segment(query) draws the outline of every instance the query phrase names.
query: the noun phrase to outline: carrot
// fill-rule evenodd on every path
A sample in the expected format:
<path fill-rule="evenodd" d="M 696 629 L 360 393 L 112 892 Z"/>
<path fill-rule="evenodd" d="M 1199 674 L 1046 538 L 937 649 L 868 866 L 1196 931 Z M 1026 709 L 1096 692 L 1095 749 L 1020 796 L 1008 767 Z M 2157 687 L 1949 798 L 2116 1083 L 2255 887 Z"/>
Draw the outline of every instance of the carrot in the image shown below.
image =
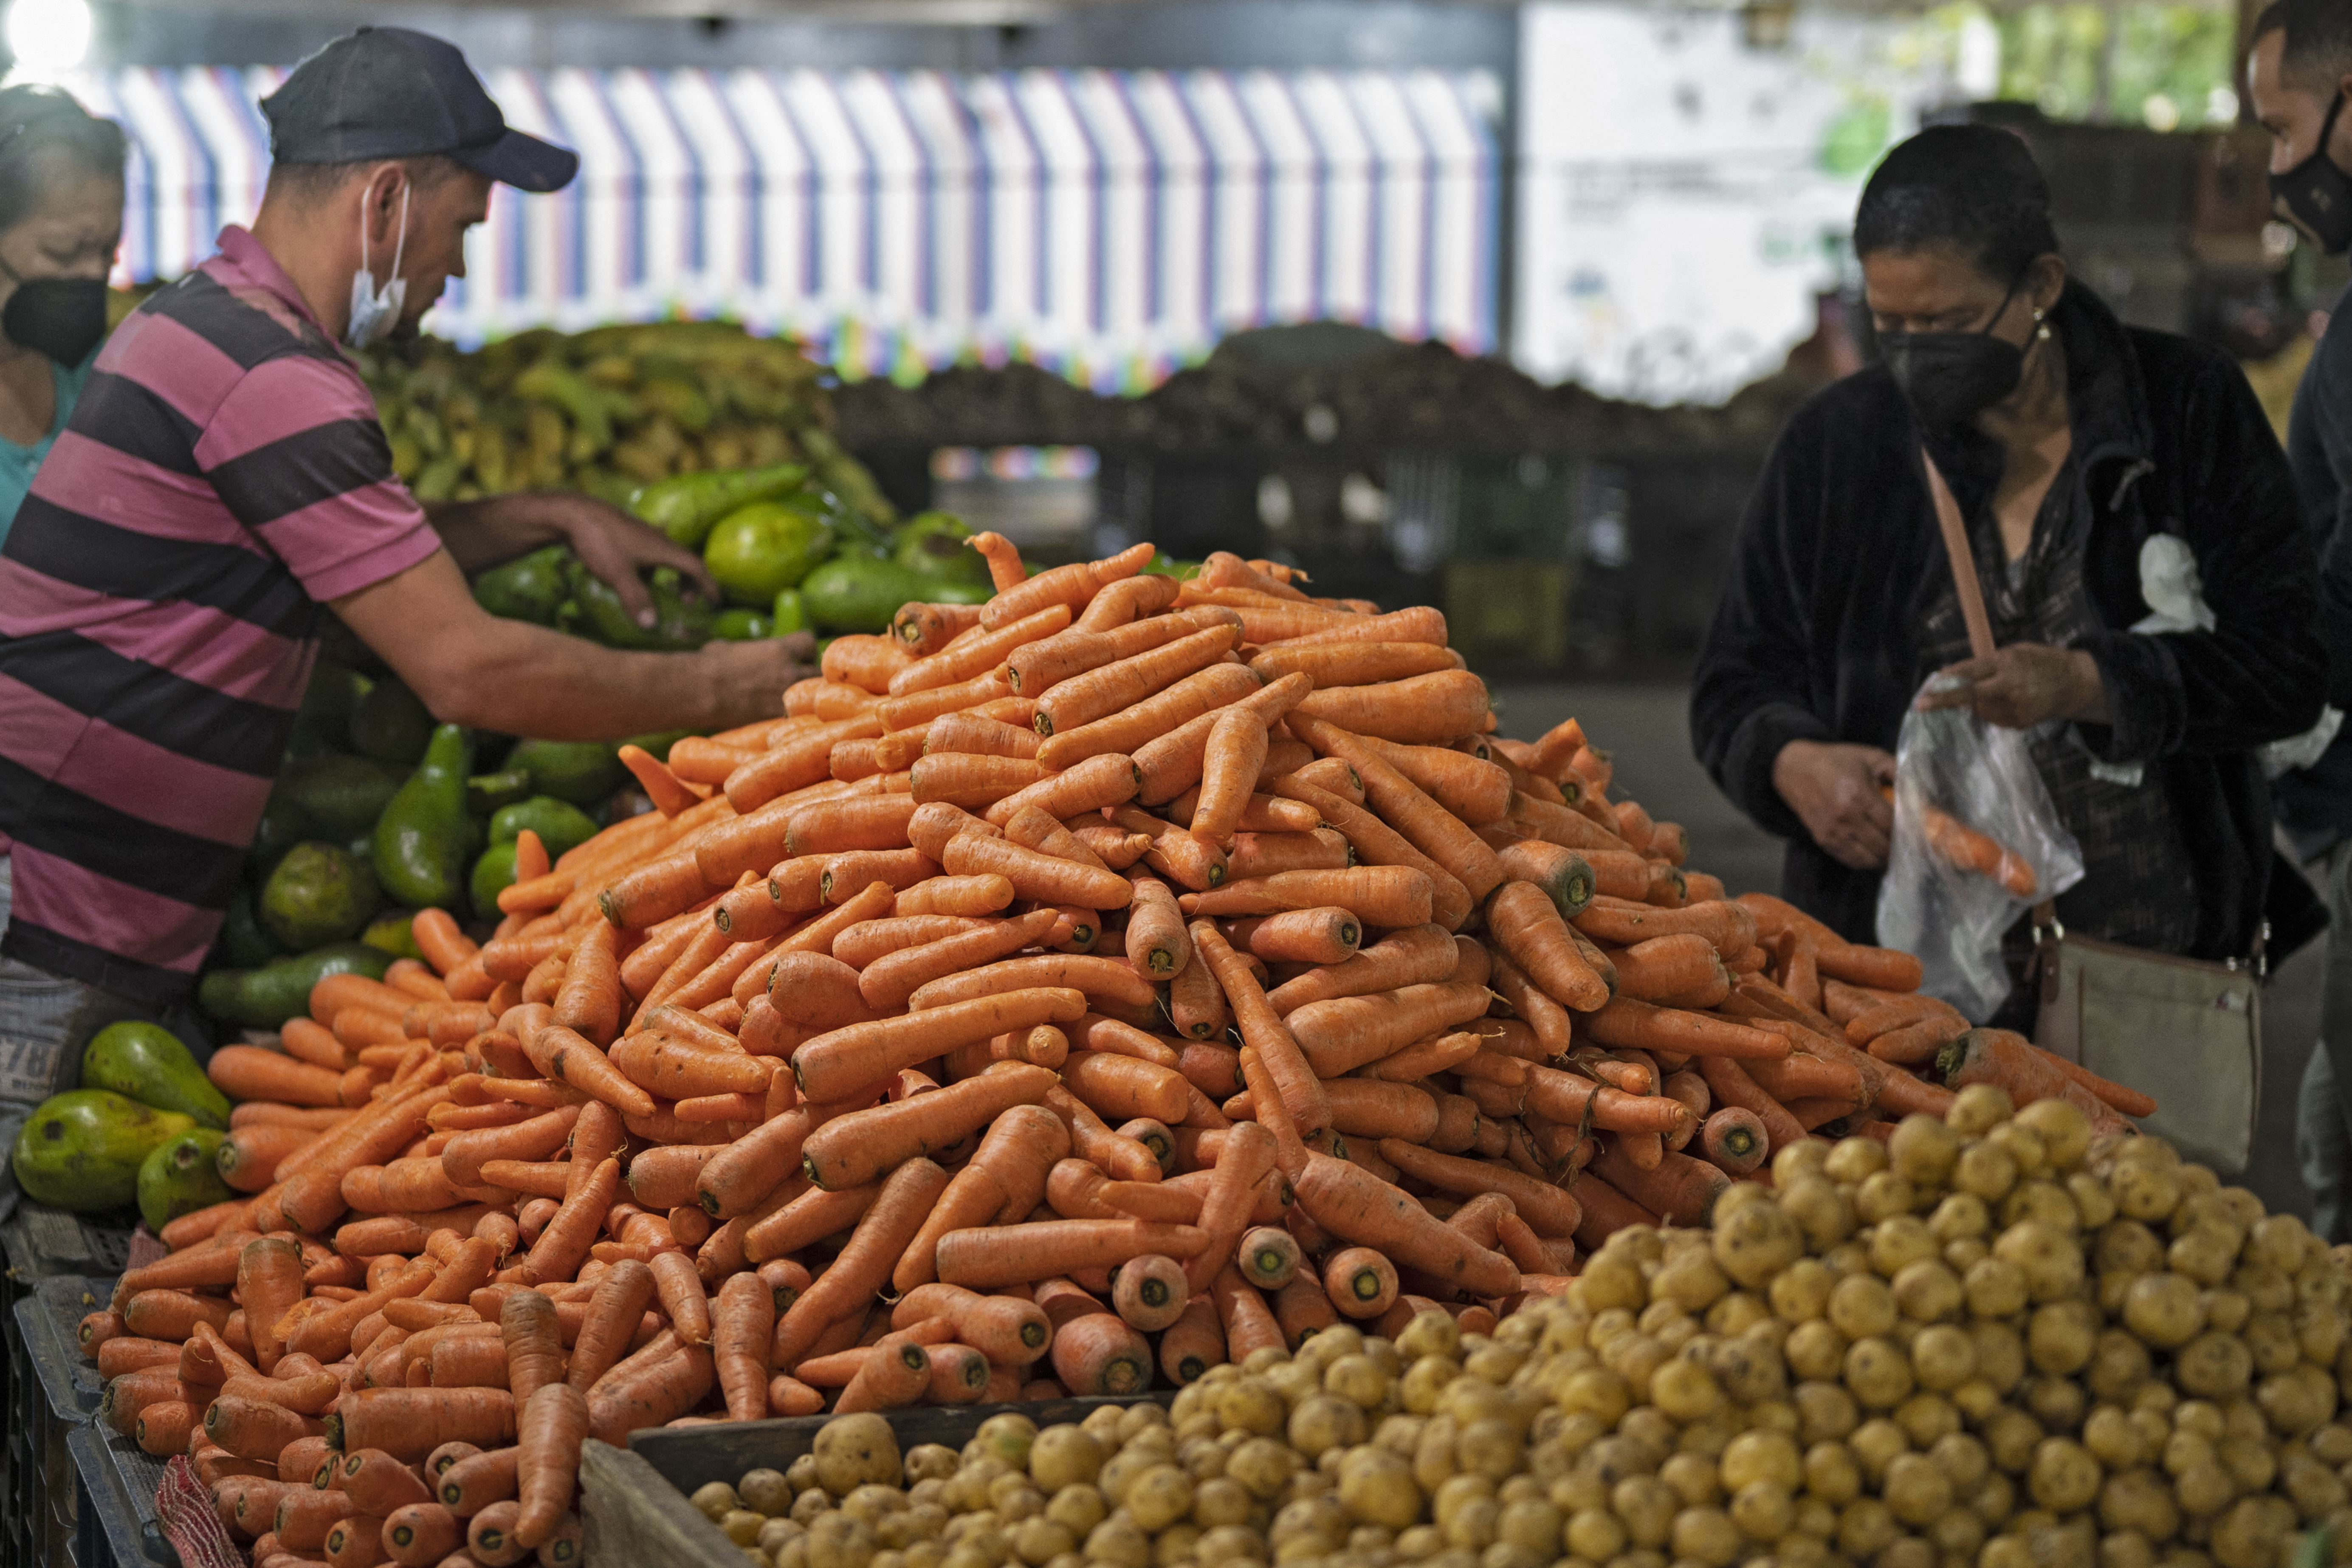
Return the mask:
<path fill-rule="evenodd" d="M 1778 1061 L 1790 1056 L 1790 1042 L 1779 1036 L 1714 1016 L 1656 1006 L 1627 997 L 1617 997 L 1590 1016 L 1584 1028 L 1589 1038 L 1602 1046 L 1662 1051 L 1685 1056 L 1728 1056 L 1761 1061 Z"/>
<path fill-rule="evenodd" d="M 1049 768 L 1063 769 L 1099 754 L 1117 753 L 1133 757 L 1139 748 L 1210 712 L 1235 704 L 1261 691 L 1262 684 L 1256 675 L 1238 664 L 1214 663 L 1187 675 L 1155 694 L 1086 724 L 1060 729 L 1040 746 L 1036 760 Z M 1136 759 L 1139 775 L 1142 760 Z"/>
<path fill-rule="evenodd" d="M 1073 762 L 987 806 L 985 820 L 1002 826 L 1025 808 L 1035 807 L 1056 820 L 1075 817 L 1134 799 L 1140 775 L 1133 760 L 1123 752 L 1107 752 Z"/>
<path fill-rule="evenodd" d="M 1179 901 L 1191 914 L 1215 917 L 1272 914 L 1304 909 L 1336 906 L 1350 910 L 1367 926 L 1399 927 L 1430 924 L 1432 905 L 1432 879 L 1416 869 L 1368 864 L 1345 870 L 1289 872 L 1265 878 L 1231 883 L 1211 891 L 1187 895 Z"/>
<path fill-rule="evenodd" d="M 1705 1158 L 1730 1176 L 1744 1176 L 1758 1168 L 1771 1152 L 1771 1144 L 1761 1120 L 1753 1113 L 1738 1107 L 1727 1107 L 1710 1115 L 1700 1131 L 1700 1146 Z"/>
<path fill-rule="evenodd" d="M 884 1180 L 881 1193 L 854 1230 L 848 1245 L 777 1321 L 769 1361 L 774 1367 L 793 1365 L 825 1326 L 863 1303 L 888 1279 L 897 1262 L 921 1226 L 924 1216 L 948 1186 L 948 1173 L 930 1160 L 919 1157 L 905 1161 Z"/>
<path fill-rule="evenodd" d="M 767 1359 L 776 1318 L 773 1293 L 755 1274 L 734 1274 L 722 1285 L 714 1308 L 712 1349 L 717 1374 L 731 1419 L 759 1419 L 766 1416 L 770 1372 Z"/>
<path fill-rule="evenodd" d="M 1063 1219 L 950 1231 L 938 1243 L 937 1266 L 941 1281 L 978 1289 L 1028 1283 L 1071 1270 L 1109 1267 L 1150 1251 L 1187 1260 L 1207 1246 L 1207 1235 L 1194 1226 L 1128 1219 Z"/>
<path fill-rule="evenodd" d="M 1233 1262 L 1248 1283 L 1261 1289 L 1278 1289 L 1298 1272 L 1303 1258 L 1297 1240 L 1286 1230 L 1276 1226 L 1257 1226 L 1244 1232 Z"/>
<path fill-rule="evenodd" d="M 929 1377 L 924 1398 L 933 1405 L 971 1404 L 985 1398 L 992 1372 L 987 1357 L 975 1348 L 956 1343 L 925 1346 L 929 1364 Z"/>
<path fill-rule="evenodd" d="M 1242 1360 L 1257 1349 L 1265 1347 L 1285 1348 L 1285 1335 L 1262 1295 L 1245 1282 L 1229 1262 L 1217 1274 L 1207 1295 L 1222 1331 L 1222 1349 L 1226 1359 Z"/>
<path fill-rule="evenodd" d="M 1664 1154 L 1655 1169 L 1642 1169 L 1621 1150 L 1604 1142 L 1595 1156 L 1590 1173 L 1644 1207 L 1678 1224 L 1703 1226 L 1708 1223 L 1716 1202 L 1729 1186 L 1730 1177 L 1708 1163 L 1675 1154 Z"/>
<path fill-rule="evenodd" d="M 1183 1266 L 1161 1255 L 1147 1254 L 1121 1264 L 1113 1285 L 1112 1302 L 1115 1312 L 1129 1327 L 1146 1332 L 1156 1332 L 1171 1325 L 1181 1316 L 1191 1294 Z"/>
<path fill-rule="evenodd" d="M 1534 883 L 1508 881 L 1496 890 L 1487 910 L 1490 933 L 1516 965 L 1558 1003 L 1580 1012 L 1593 1013 L 1610 1001 L 1609 988 L 1575 943 L 1557 907 Z"/>
<path fill-rule="evenodd" d="M 426 963 L 445 979 L 478 952 L 478 946 L 465 935 L 456 921 L 446 910 L 436 909 L 420 910 L 411 922 L 411 936 Z"/>
<path fill-rule="evenodd" d="M 1231 1262 L 1236 1242 L 1249 1223 L 1254 1207 L 1254 1192 L 1260 1181 L 1275 1167 L 1277 1152 L 1276 1135 L 1255 1122 L 1237 1125 L 1228 1132 L 1217 1158 L 1213 1181 L 1203 1203 L 1199 1226 L 1208 1237 L 1208 1245 L 1190 1261 L 1185 1269 L 1192 1292 L 1209 1288 L 1220 1268 Z"/>
<path fill-rule="evenodd" d="M 431 1568 L 462 1547 L 466 1534 L 456 1515 L 445 1506 L 430 1500 L 395 1508 L 386 1518 L 381 1537 L 388 1559 L 404 1568 Z"/>
<path fill-rule="evenodd" d="M 1416 873 L 1429 881 L 1434 920 L 1450 930 L 1458 928 L 1475 905 L 1467 887 L 1453 873 L 1378 815 L 1336 793 L 1320 788 L 1296 773 L 1275 782 L 1279 795 L 1311 805 L 1324 821 L 1345 835 L 1364 868 L 1334 875 L 1363 882 L 1368 868 L 1388 868 L 1391 879 L 1402 873 Z M 1318 901 L 1346 905 L 1371 924 L 1417 924 L 1424 921 L 1380 917 L 1395 912 L 1380 907 L 1365 907 L 1341 897 Z M 1236 909 L 1234 912 L 1264 912 Z"/>
<path fill-rule="evenodd" d="M 950 1319 L 960 1342 L 978 1348 L 991 1362 L 1003 1365 L 1026 1365 L 1045 1356 L 1054 1328 L 1046 1311 L 1034 1302 L 1006 1295 L 983 1295 L 952 1285 L 928 1283 L 911 1289 L 892 1310 L 891 1328 L 904 1330 L 933 1318 Z"/>
<path fill-rule="evenodd" d="M 1059 566 L 1007 585 L 1000 583 L 998 594 L 983 608 L 980 625 L 985 627 L 1000 626 L 1047 606 L 1082 607 L 1099 590 L 1123 579 L 1133 577 L 1153 560 L 1157 546 L 1141 543 L 1098 561 Z M 976 548 L 981 538 L 993 539 L 998 536 L 982 534 L 973 541 Z M 998 565 L 995 556 L 990 556 L 992 574 Z"/>
<path fill-rule="evenodd" d="M 1024 1063 L 999 1063 L 982 1075 L 914 1099 L 851 1113 L 812 1131 L 803 1146 L 802 1165 L 811 1180 L 830 1190 L 841 1190 L 871 1181 L 903 1161 L 947 1150 L 1014 1104 L 1036 1104 L 1054 1083 L 1053 1073 Z"/>
<path fill-rule="evenodd" d="M 1334 1079 L 1415 1042 L 1457 1027 L 1485 1014 L 1490 999 L 1483 974 L 1363 995 L 1310 1004 L 1292 1011 L 1285 1021 L 1309 1066 L 1318 1076 Z"/>
<path fill-rule="evenodd" d="M 1160 645 L 1070 676 L 1041 692 L 1024 691 L 1040 699 L 1034 727 L 1043 738 L 1071 731 L 1137 704 L 1174 685 L 1180 680 L 1217 662 L 1237 646 L 1237 626 L 1225 623 L 1211 625 Z"/>
<path fill-rule="evenodd" d="M 191 1434 L 197 1429 L 198 1406 L 185 1401 L 162 1401 L 143 1406 L 135 1417 L 131 1436 L 142 1451 L 152 1456 L 163 1457 L 186 1452 Z"/>
<path fill-rule="evenodd" d="M 993 922 L 877 957 L 864 968 L 857 980 L 859 992 L 869 1006 L 887 1013 L 906 1006 L 909 997 L 934 980 L 985 965 L 1039 942 L 1055 927 L 1056 916 L 1045 910 L 1014 920 Z"/>
<path fill-rule="evenodd" d="M 966 683 L 1000 669 L 1014 649 L 1064 631 L 1072 622 L 1069 605 L 1055 604 L 1014 619 L 986 623 L 960 636 L 935 653 L 913 662 L 892 678 L 892 700 Z M 977 700 L 954 704 L 957 709 L 978 706 Z M 902 722 L 890 725 L 894 729 L 908 727 Z"/>
<path fill-rule="evenodd" d="M 1276 988 L 1267 995 L 1270 1005 L 1285 1016 L 1312 1003 L 1448 980 L 1461 961 L 1454 939 L 1439 926 L 1424 924 L 1396 931 L 1339 964 L 1316 968 Z"/>
<path fill-rule="evenodd" d="M 1228 844 L 1240 826 L 1267 751 L 1267 726 L 1258 715 L 1243 708 L 1223 710 L 1213 726 L 1204 748 L 1202 787 L 1189 826 L 1193 837 L 1211 843 Z"/>
<path fill-rule="evenodd" d="M 1380 1153 L 1410 1177 L 1440 1191 L 1470 1199 L 1483 1194 L 1499 1194 L 1542 1235 L 1562 1237 L 1572 1235 L 1580 1218 L 1580 1206 L 1573 1195 L 1549 1182 L 1538 1180 L 1510 1166 L 1441 1153 L 1400 1139 L 1382 1140 Z"/>
<path fill-rule="evenodd" d="M 651 1095 L 623 1074 L 599 1048 L 578 1032 L 561 1024 L 551 1023 L 523 1037 L 525 1052 L 546 1077 L 562 1081 L 630 1115 L 647 1115 L 655 1109 Z"/>
<path fill-rule="evenodd" d="M 1465 670 L 1448 669 L 1372 685 L 1318 689 L 1301 700 L 1297 710 L 1310 719 L 1325 721 L 1352 733 L 1370 735 L 1402 744 L 1442 742 L 1478 731 L 1488 717 L 1489 704 L 1485 683 Z"/>
<path fill-rule="evenodd" d="M 908 996 L 905 1005 L 916 1014 L 952 1005 L 1036 988 L 1076 989 L 1102 1003 L 1139 1012 L 1148 1011 L 1158 999 L 1150 984 L 1120 960 L 1070 953 L 1051 953 L 1003 960 L 958 973 L 945 974 L 926 983 Z"/>
<path fill-rule="evenodd" d="M 1096 910 L 1126 908 L 1132 892 L 1127 879 L 1110 871 L 1062 859 L 998 838 L 965 834 L 950 840 L 943 847 L 940 864 L 947 872 L 957 877 L 1003 877 L 1020 897 L 1048 904 L 1071 904 Z"/>
<path fill-rule="evenodd" d="M 1296 712 L 1288 721 L 1296 733 L 1322 754 L 1340 756 L 1351 764 L 1363 784 L 1368 805 L 1431 860 L 1463 883 L 1473 901 L 1483 900 L 1505 877 L 1495 852 L 1456 816 L 1427 795 L 1395 767 L 1343 729 Z"/>
<path fill-rule="evenodd" d="M 890 637 L 854 634 L 835 637 L 825 647 L 820 668 L 825 679 L 858 687 L 877 695 L 887 692 L 889 677 L 912 661 L 904 647 Z"/>
<path fill-rule="evenodd" d="M 1728 991 L 1719 955 L 1706 938 L 1692 931 L 1647 939 L 1612 955 L 1617 976 L 1617 994 L 1639 1000 L 1655 1002 L 1706 989 L 1720 981 Z"/>
<path fill-rule="evenodd" d="M 1136 1329 L 1113 1313 L 1098 1312 L 1078 1318 L 1058 1329 L 1052 1345 L 1052 1362 L 1057 1380 L 1075 1396 L 1136 1394 L 1150 1385 L 1154 1365 L 1151 1346 Z"/>
<path fill-rule="evenodd" d="M 609 1158 L 598 1163 L 593 1177 L 563 1200 L 554 1217 L 549 1221 L 522 1263 L 525 1282 L 531 1284 L 572 1277 L 586 1255 L 611 1204 L 619 1180 L 618 1162 Z"/>
<path fill-rule="evenodd" d="M 900 915 L 932 914 L 940 915 L 982 916 L 1001 911 L 1016 898 L 1016 891 L 1010 879 L 992 873 L 975 876 L 940 876 L 899 893 L 896 907 Z"/>
<path fill-rule="evenodd" d="M 945 803 L 971 810 L 984 810 L 1055 777 L 1035 760 L 1006 755 L 937 752 L 919 757 L 912 765 L 910 798 L 919 804 Z"/>
<path fill-rule="evenodd" d="M 2033 870 L 2014 850 L 1932 804 L 1922 804 L 1922 826 L 1928 847 L 1956 868 L 1993 880 L 2017 899 L 2031 900 L 2037 895 L 2038 880 Z"/>
<path fill-rule="evenodd" d="M 494 1503 L 514 1498 L 519 1483 L 520 1447 L 508 1446 L 478 1449 L 446 1465 L 436 1477 L 436 1496 L 457 1517 L 468 1520 Z"/>
<path fill-rule="evenodd" d="M 893 617 L 891 635 L 909 658 L 919 660 L 944 647 L 956 635 L 978 625 L 981 610 L 979 605 L 913 602 L 902 605 Z"/>
<path fill-rule="evenodd" d="M 1399 1284 L 1396 1267 L 1379 1252 L 1370 1247 L 1351 1247 L 1335 1251 L 1324 1265 L 1321 1284 L 1332 1306 L 1344 1317 L 1360 1320 L 1377 1318 L 1385 1312 L 1397 1298 Z"/>
<path fill-rule="evenodd" d="M 1111 631 L 1144 617 L 1154 616 L 1176 602 L 1181 585 L 1168 576 L 1146 574 L 1108 583 L 1089 601 L 1076 624 L 1089 631 Z"/>
<path fill-rule="evenodd" d="M 1714 1097 L 1726 1107 L 1742 1110 L 1756 1117 L 1765 1130 L 1769 1147 L 1775 1151 L 1802 1140 L 1806 1131 L 1780 1103 L 1758 1086 L 1738 1060 L 1725 1057 L 1700 1057 L 1696 1062 Z"/>
<path fill-rule="evenodd" d="M 887 1334 L 866 1352 L 834 1406 L 836 1414 L 894 1408 L 912 1404 L 929 1390 L 932 1379 L 928 1348 L 910 1331 L 895 1331 Z"/>
<path fill-rule="evenodd" d="M 1183 919 L 1173 894 L 1163 882 L 1153 877 L 1129 874 L 1133 889 L 1124 939 L 1126 957 L 1138 973 L 1157 980 L 1169 980 L 1183 972 L 1190 963 L 1193 953 Z"/>
<path fill-rule="evenodd" d="M 1085 994 L 1070 988 L 1021 989 L 945 1005 L 919 1013 L 853 1025 L 811 1037 L 793 1054 L 793 1077 L 803 1099 L 823 1102 L 844 1100 L 878 1088 L 898 1071 L 971 1042 L 1043 1024 L 1071 1023 L 1087 1012 Z"/>
<path fill-rule="evenodd" d="M 1049 1170 L 1070 1152 L 1070 1131 L 1052 1110 L 1025 1105 L 1011 1107 L 993 1121 L 971 1162 L 954 1177 L 894 1268 L 891 1283 L 901 1293 L 929 1285 L 936 1277 L 935 1253 L 939 1238 L 951 1230 L 1019 1218 L 1033 1210 L 1045 1195 Z"/>
<path fill-rule="evenodd" d="M 215 1050 L 206 1065 L 206 1074 L 213 1083 L 234 1099 L 272 1100 L 299 1105 L 324 1107 L 342 1104 L 341 1074 L 259 1047 L 233 1044 Z"/>
<path fill-rule="evenodd" d="M 1231 1005 L 1245 1045 L 1257 1053 L 1292 1121 L 1310 1132 L 1329 1125 L 1329 1104 L 1299 1041 L 1285 1020 L 1276 1014 L 1246 961 L 1234 951 L 1211 921 L 1195 919 L 1190 929 L 1195 950 L 1207 965 Z"/>
<path fill-rule="evenodd" d="M 1355 1076 L 1403 1083 L 1414 1083 L 1434 1073 L 1452 1071 L 1480 1054 L 1486 1038 L 1476 1032 L 1464 1031 L 1423 1039 L 1353 1070 Z"/>
<path fill-rule="evenodd" d="M 1936 1059 L 1936 1074 L 1943 1088 L 1954 1090 L 1978 1081 L 1994 1083 L 2007 1090 L 2018 1106 L 2046 1098 L 2071 1100 L 2097 1124 L 2114 1122 L 2118 1110 L 2136 1115 L 2149 1114 L 2155 1103 L 2143 1095 L 2090 1074 L 2074 1075 L 2059 1058 L 2033 1047 L 2023 1037 L 2009 1030 L 1977 1028 L 1967 1031 L 1940 1050 Z M 2104 1086 L 2105 1094 L 2091 1085 Z"/>
<path fill-rule="evenodd" d="M 1294 1352 L 1314 1335 L 1336 1325 L 1339 1320 L 1337 1308 L 1318 1272 L 1302 1271 L 1276 1292 L 1272 1309 L 1284 1340 Z"/>

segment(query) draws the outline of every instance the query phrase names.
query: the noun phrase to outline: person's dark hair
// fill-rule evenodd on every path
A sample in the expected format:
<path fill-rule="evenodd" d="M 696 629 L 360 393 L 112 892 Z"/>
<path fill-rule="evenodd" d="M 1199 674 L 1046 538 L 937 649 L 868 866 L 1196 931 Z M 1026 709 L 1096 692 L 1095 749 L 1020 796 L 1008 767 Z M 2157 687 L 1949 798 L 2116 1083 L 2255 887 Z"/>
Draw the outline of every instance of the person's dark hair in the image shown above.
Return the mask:
<path fill-rule="evenodd" d="M 42 173 L 37 166 L 38 155 L 53 148 L 62 151 L 86 171 L 121 180 L 128 144 L 122 130 L 116 122 L 90 115 L 70 94 L 52 86 L 26 84 L 0 89 L 0 231 L 15 226 L 28 216 L 42 196 Z"/>
<path fill-rule="evenodd" d="M 2333 97 L 2338 83 L 2352 71 L 2352 5 L 2343 0 L 2276 0 L 2258 17 L 2249 43 L 2273 30 L 2284 30 L 2280 75 L 2285 84 Z"/>
<path fill-rule="evenodd" d="M 460 171 L 461 165 L 447 156 L 436 154 L 396 159 L 369 159 L 331 163 L 273 163 L 268 174 L 268 192 L 292 201 L 298 206 L 307 206 L 334 195 L 348 181 L 389 161 L 403 164 L 417 195 L 427 195 Z"/>
<path fill-rule="evenodd" d="M 1987 275 L 2007 284 L 2019 278 L 2036 258 L 2060 249 L 2049 214 L 2050 186 L 2022 140 L 2011 132 L 1985 124 L 1932 126 L 1895 146 L 1870 176 L 1857 207 L 1853 244 L 1859 258 L 1883 251 L 1904 253 L 1940 245 L 1953 247 L 1970 258 Z"/>

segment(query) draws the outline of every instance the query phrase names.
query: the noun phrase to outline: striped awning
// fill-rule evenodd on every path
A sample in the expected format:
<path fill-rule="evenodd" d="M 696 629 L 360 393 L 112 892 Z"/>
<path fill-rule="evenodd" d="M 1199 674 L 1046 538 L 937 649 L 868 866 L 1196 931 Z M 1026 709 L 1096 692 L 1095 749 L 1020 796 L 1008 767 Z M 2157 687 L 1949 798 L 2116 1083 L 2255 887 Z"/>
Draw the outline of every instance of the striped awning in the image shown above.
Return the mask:
<path fill-rule="evenodd" d="M 430 327 L 467 343 L 526 328 L 720 313 L 807 339 L 846 374 L 911 374 L 958 361 L 1034 360 L 1101 390 L 1146 388 L 1241 328 L 1320 319 L 1348 321 L 1477 353 L 1496 347 L 1501 85 L 1492 72 L 1035 70 L 969 76 L 921 71 L 602 70 L 492 71 L 487 82 L 511 123 L 580 151 L 583 176 L 552 197 L 499 190 Z M 282 75 L 270 68 L 124 68 L 72 83 L 92 110 L 121 119 L 134 139 L 121 281 L 174 276 L 210 254 L 219 226 L 251 217 L 268 169 L 267 132 L 255 104 Z"/>

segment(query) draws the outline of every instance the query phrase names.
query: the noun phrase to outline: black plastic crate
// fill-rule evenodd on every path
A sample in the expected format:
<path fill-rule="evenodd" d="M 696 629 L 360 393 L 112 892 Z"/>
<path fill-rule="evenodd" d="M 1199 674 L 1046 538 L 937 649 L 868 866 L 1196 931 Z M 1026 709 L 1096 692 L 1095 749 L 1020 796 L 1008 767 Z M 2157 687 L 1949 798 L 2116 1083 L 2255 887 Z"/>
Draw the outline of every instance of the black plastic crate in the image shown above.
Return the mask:
<path fill-rule="evenodd" d="M 73 1562 L 76 1568 L 180 1568 L 180 1556 L 162 1532 L 154 1501 L 163 1477 L 163 1462 L 144 1453 L 130 1439 L 93 1422 L 72 1427 L 66 1436 L 77 1478 Z"/>
<path fill-rule="evenodd" d="M 29 1293 L 6 1314 L 6 1384 L 0 1394 L 5 1411 L 5 1473 L 0 1473 L 0 1563 L 8 1568 L 32 1568 L 63 1562 L 76 1521 L 74 1465 L 68 1444 L 71 1430 L 88 1419 L 64 1348 L 57 1343 L 44 1303 Z M 87 1282 L 71 1277 L 41 1281 L 53 1296 L 63 1292 L 67 1302 L 79 1303 Z"/>

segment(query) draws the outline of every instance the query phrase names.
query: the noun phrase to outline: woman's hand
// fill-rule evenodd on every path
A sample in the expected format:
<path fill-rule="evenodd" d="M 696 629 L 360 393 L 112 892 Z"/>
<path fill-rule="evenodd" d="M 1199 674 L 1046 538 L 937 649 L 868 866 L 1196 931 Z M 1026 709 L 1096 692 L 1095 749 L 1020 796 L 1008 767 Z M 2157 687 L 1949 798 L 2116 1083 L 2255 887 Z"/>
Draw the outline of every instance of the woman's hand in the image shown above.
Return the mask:
<path fill-rule="evenodd" d="M 1858 744 L 1793 741 L 1783 746 L 1773 764 L 1773 783 L 1777 791 L 1800 817 L 1814 842 L 1842 864 L 1857 870 L 1878 869 L 1886 864 L 1894 809 L 1881 791 L 1895 780 L 1895 758 L 1884 750 Z"/>
<path fill-rule="evenodd" d="M 2110 721 L 2106 699 L 2097 664 L 2087 652 L 2034 644 L 2016 644 L 2000 648 L 1989 658 L 1966 659 L 1939 672 L 1957 683 L 1949 690 L 1926 692 L 1917 700 L 1920 710 L 1968 708 L 1990 723 L 2011 729 L 2029 729 L 2055 719 L 2103 724 Z"/>

